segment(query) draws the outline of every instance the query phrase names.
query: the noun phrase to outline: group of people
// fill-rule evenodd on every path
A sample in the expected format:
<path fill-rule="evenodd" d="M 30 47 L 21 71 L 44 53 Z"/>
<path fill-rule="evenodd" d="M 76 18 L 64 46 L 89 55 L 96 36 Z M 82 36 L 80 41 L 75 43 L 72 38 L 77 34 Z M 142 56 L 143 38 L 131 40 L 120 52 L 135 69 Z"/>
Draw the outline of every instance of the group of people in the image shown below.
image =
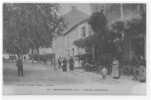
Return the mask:
<path fill-rule="evenodd" d="M 144 65 L 145 67 L 145 61 L 144 59 L 140 57 L 140 60 L 136 59 L 135 59 L 132 61 L 134 66 L 133 65 L 134 70 L 133 71 L 134 79 L 137 80 L 141 81 L 145 81 L 146 77 L 145 79 L 146 76 L 145 69 Z M 73 57 L 71 57 L 68 59 L 64 57 L 59 56 L 57 60 L 59 70 L 60 69 L 62 69 L 63 72 L 67 72 L 68 70 L 73 71 L 74 69 L 74 61 Z M 119 79 L 120 77 L 120 64 L 118 59 L 114 58 L 112 62 L 112 71 L 111 76 L 115 79 Z M 17 68 L 18 76 L 23 76 L 24 72 L 23 74 L 23 59 L 25 59 L 21 56 L 18 56 L 17 61 L 16 59 L 16 64 Z M 107 76 L 108 70 L 106 67 L 105 67 L 100 67 L 102 68 L 101 70 L 101 74 L 103 78 L 104 80 L 106 76 Z"/>
<path fill-rule="evenodd" d="M 140 56 L 135 56 L 137 57 L 134 57 L 131 64 L 132 64 L 131 68 L 132 66 L 131 70 L 127 70 L 130 72 L 133 72 L 128 74 L 132 74 L 133 78 L 133 80 L 136 80 L 141 82 L 145 82 L 146 80 L 146 70 L 145 65 L 146 67 L 145 62 L 145 58 L 142 56 L 138 57 Z M 112 67 L 112 71 L 111 76 L 115 79 L 119 79 L 120 77 L 120 65 L 121 67 L 119 60 L 120 59 L 115 58 L 114 57 L 111 65 L 112 65 L 111 69 Z M 101 73 L 104 79 L 107 75 L 108 69 L 105 67 L 103 67 L 101 71 Z"/>
<path fill-rule="evenodd" d="M 112 78 L 117 79 L 121 78 L 120 77 L 120 73 L 119 69 L 120 63 L 119 65 L 119 60 L 115 58 L 114 57 L 111 65 L 111 70 L 112 70 L 111 74 Z M 100 69 L 102 77 L 104 80 L 109 72 L 109 68 L 108 70 L 107 66 L 105 66 L 101 67 L 103 66 L 98 67 L 102 69 Z"/>
<path fill-rule="evenodd" d="M 69 70 L 72 71 L 74 70 L 74 61 L 72 57 L 71 56 L 68 60 L 64 57 L 59 57 L 58 60 L 58 65 L 60 69 L 62 69 L 63 72 L 67 72 L 67 71 L 68 66 L 67 68 L 68 64 L 69 66 Z"/>
<path fill-rule="evenodd" d="M 67 67 L 69 64 L 69 70 L 72 71 L 74 70 L 74 61 L 72 57 L 71 56 L 68 60 L 64 57 L 59 57 L 58 60 L 58 66 L 60 70 L 61 68 L 63 72 L 67 72 L 68 67 Z M 16 62 L 17 72 L 18 76 L 23 76 L 23 57 L 22 56 L 18 56 L 16 60 Z"/>

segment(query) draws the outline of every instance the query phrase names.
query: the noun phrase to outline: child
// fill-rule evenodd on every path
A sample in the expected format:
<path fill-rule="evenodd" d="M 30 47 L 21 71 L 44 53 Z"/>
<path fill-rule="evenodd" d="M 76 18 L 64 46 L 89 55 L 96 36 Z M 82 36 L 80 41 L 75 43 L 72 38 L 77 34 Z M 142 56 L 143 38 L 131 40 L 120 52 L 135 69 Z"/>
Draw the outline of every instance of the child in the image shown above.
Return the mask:
<path fill-rule="evenodd" d="M 101 71 L 101 74 L 104 80 L 106 78 L 107 74 L 108 73 L 107 68 L 103 67 Z"/>

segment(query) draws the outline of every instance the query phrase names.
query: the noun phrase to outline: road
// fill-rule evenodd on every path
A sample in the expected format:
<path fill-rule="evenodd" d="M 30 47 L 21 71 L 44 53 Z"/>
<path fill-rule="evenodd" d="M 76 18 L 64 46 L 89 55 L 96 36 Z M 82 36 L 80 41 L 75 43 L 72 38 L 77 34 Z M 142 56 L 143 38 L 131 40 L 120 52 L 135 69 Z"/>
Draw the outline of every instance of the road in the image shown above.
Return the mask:
<path fill-rule="evenodd" d="M 17 69 L 14 63 L 4 63 L 3 66 L 3 94 L 6 95 L 14 95 L 12 94 L 21 95 L 36 95 L 61 94 L 90 94 L 111 95 L 109 94 L 116 95 L 145 95 L 146 85 L 147 84 L 134 81 L 130 78 L 132 77 L 122 76 L 119 80 L 113 79 L 109 76 L 104 80 L 102 79 L 101 75 L 95 73 L 89 72 L 85 72 L 85 71 L 81 69 L 77 69 L 71 72 L 63 72 L 60 70 L 54 70 L 53 66 L 51 66 L 48 64 L 40 64 L 34 63 L 36 64 L 26 63 L 24 65 L 24 77 L 18 77 L 17 74 L 16 69 Z"/>

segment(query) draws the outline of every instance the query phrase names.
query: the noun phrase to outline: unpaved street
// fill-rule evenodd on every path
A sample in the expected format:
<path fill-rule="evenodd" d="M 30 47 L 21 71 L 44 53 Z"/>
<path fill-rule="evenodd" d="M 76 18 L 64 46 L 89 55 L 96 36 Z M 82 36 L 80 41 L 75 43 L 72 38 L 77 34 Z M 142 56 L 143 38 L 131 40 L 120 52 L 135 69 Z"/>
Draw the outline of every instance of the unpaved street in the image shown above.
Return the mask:
<path fill-rule="evenodd" d="M 113 79 L 109 76 L 104 81 L 101 76 L 101 75 L 95 73 L 89 72 L 85 72 L 85 71 L 81 69 L 77 69 L 72 72 L 63 72 L 60 70 L 54 70 L 53 66 L 42 64 L 37 64 L 25 63 L 24 66 L 24 77 L 18 77 L 17 75 L 16 68 L 15 64 L 4 63 L 4 71 L 3 69 L 4 77 L 3 75 L 4 82 L 3 91 L 4 95 L 11 94 L 30 94 L 28 95 L 35 94 L 42 94 L 46 95 L 51 94 L 74 94 L 72 93 L 80 94 L 84 94 L 82 93 L 89 94 L 91 91 L 91 94 L 116 94 L 122 94 L 120 95 L 125 94 L 125 95 L 130 94 L 134 94 L 136 95 L 141 94 L 141 95 L 145 94 L 145 83 L 141 83 L 136 81 L 134 81 L 129 77 L 123 76 L 118 80 Z"/>

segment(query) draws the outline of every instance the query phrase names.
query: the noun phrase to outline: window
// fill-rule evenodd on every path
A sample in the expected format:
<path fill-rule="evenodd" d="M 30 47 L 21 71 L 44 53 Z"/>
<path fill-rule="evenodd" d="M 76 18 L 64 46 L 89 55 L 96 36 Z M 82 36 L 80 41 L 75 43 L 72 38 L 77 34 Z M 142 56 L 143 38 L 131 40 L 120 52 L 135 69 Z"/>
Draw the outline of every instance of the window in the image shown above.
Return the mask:
<path fill-rule="evenodd" d="M 85 37 L 86 37 L 86 28 L 84 27 L 82 27 L 82 38 Z"/>

